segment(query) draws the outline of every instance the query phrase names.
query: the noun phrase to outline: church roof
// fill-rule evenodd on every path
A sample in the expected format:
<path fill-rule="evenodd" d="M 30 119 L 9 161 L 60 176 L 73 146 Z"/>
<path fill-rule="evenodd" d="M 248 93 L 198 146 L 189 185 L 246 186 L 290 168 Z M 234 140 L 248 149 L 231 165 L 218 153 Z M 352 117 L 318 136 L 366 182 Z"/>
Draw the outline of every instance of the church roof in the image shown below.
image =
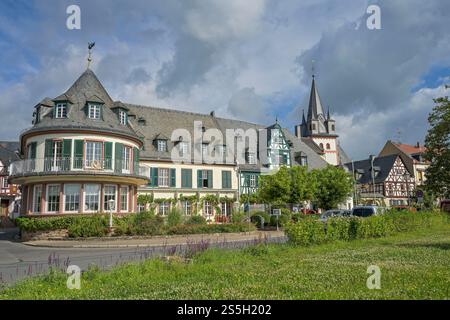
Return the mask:
<path fill-rule="evenodd" d="M 17 142 L 4 141 L 0 141 L 0 160 L 4 166 L 7 166 L 12 162 L 19 159 L 17 152 L 19 149 L 19 143 Z"/>
<path fill-rule="evenodd" d="M 308 109 L 308 117 L 307 115 L 308 120 L 316 120 L 321 113 L 324 117 L 324 113 L 322 105 L 315 81 L 315 77 L 313 76 Z"/>

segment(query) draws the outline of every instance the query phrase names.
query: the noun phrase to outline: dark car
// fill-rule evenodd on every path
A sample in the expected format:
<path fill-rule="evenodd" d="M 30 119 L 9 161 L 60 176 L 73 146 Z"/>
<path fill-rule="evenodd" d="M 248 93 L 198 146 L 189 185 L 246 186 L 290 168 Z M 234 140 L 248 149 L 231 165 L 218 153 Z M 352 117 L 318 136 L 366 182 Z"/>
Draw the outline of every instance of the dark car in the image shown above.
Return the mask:
<path fill-rule="evenodd" d="M 378 215 L 384 213 L 384 209 L 376 206 L 357 206 L 359 207 L 354 207 L 352 210 L 352 216 L 363 217 L 369 217 L 374 215 Z"/>

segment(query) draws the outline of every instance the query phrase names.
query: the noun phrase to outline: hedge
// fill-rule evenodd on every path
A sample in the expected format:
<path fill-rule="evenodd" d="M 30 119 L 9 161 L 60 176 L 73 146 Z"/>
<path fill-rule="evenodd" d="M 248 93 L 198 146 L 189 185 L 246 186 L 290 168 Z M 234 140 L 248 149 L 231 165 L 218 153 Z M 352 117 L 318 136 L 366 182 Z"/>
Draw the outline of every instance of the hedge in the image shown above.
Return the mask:
<path fill-rule="evenodd" d="M 228 224 L 220 224 L 198 225 L 188 225 L 184 224 L 168 228 L 165 232 L 170 235 L 193 234 L 206 233 L 204 234 L 219 233 L 244 232 L 257 230 L 256 229 L 255 225 L 246 223 L 232 223 Z"/>
<path fill-rule="evenodd" d="M 325 223 L 313 218 L 309 218 L 301 219 L 296 222 L 289 222 L 285 227 L 285 232 L 290 242 L 300 245 L 318 244 L 327 241 L 347 241 L 356 239 L 377 238 L 384 237 L 395 233 L 411 231 L 421 228 L 428 228 L 434 225 L 445 223 L 449 223 L 450 219 L 448 214 L 432 212 L 422 212 L 418 213 L 404 212 L 390 212 L 383 215 L 368 217 L 369 218 L 351 217 L 343 217 L 331 218 Z"/>

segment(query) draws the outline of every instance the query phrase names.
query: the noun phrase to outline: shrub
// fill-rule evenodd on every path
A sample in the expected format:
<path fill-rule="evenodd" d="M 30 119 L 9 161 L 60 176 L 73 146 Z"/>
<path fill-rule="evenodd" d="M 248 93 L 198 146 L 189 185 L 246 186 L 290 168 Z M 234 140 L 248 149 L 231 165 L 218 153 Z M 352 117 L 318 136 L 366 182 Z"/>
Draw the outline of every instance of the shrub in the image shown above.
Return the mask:
<path fill-rule="evenodd" d="M 231 217 L 232 224 L 233 223 L 241 223 L 247 218 L 247 214 L 244 212 L 240 211 L 238 212 L 234 212 Z"/>
<path fill-rule="evenodd" d="M 251 231 L 257 230 L 253 224 L 241 223 L 233 223 L 231 224 L 221 224 L 199 225 L 188 225 L 184 224 L 173 227 L 167 228 L 167 234 L 175 235 L 186 234 L 198 234 L 203 233 L 207 234 L 214 233 L 222 233 L 241 232 L 245 232 L 249 231 L 249 226 Z"/>
<path fill-rule="evenodd" d="M 19 217 L 16 219 L 16 223 L 19 228 L 24 231 L 32 232 L 39 231 L 48 231 L 62 229 L 66 229 L 75 221 L 73 220 L 77 219 L 81 217 L 69 216 L 64 216 L 60 217 Z"/>
<path fill-rule="evenodd" d="M 332 218 L 327 221 L 326 228 L 326 236 L 327 240 L 341 240 L 346 241 L 350 240 L 350 229 L 351 223 L 350 219 L 339 217 L 337 218 Z"/>
<path fill-rule="evenodd" d="M 156 215 L 152 212 L 145 212 L 136 214 L 130 226 L 130 234 L 135 235 L 157 235 L 163 233 L 164 218 L 158 215 Z"/>
<path fill-rule="evenodd" d="M 284 226 L 288 223 L 292 221 L 291 216 L 290 214 L 283 214 L 283 212 L 280 216 L 272 215 L 270 217 L 270 225 L 273 226 L 277 226 L 277 219 L 278 221 L 278 226 Z"/>
<path fill-rule="evenodd" d="M 291 242 L 295 244 L 304 245 L 316 244 L 324 242 L 326 238 L 324 224 L 320 221 L 312 219 L 307 218 L 297 223 L 289 222 L 285 227 L 285 232 Z"/>
<path fill-rule="evenodd" d="M 183 216 L 180 211 L 179 209 L 175 208 L 169 212 L 167 219 L 167 222 L 168 226 L 175 226 L 181 224 L 183 221 Z"/>
<path fill-rule="evenodd" d="M 98 237 L 105 236 L 108 232 L 108 218 L 103 215 L 95 215 L 97 216 L 77 217 L 73 222 L 73 223 L 68 226 L 68 231 L 69 237 Z"/>
<path fill-rule="evenodd" d="M 195 216 L 191 216 L 185 223 L 185 224 L 190 225 L 205 225 L 207 223 L 206 220 L 203 216 L 199 215 L 193 215 Z"/>

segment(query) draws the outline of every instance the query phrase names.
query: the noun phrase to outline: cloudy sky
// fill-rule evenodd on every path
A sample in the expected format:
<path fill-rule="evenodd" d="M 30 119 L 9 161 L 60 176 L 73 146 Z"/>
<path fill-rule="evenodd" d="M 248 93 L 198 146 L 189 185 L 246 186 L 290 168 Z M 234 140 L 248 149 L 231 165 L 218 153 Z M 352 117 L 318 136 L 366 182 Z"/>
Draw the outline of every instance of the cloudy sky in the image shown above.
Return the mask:
<path fill-rule="evenodd" d="M 55 97 L 67 89 L 86 67 L 87 43 L 95 40 L 93 69 L 114 99 L 132 103 L 208 113 L 214 109 L 217 115 L 271 125 L 277 117 L 284 126 L 292 129 L 300 121 L 302 109 L 306 109 L 311 79 L 311 61 L 315 60 L 316 78 L 323 105 L 330 108 L 336 121 L 341 144 L 351 157 L 358 159 L 378 153 L 388 138 L 412 144 L 423 141 L 427 128 L 427 116 L 433 105 L 432 99 L 447 94 L 442 85 L 450 82 L 450 0 L 394 0 L 378 1 L 356 0 L 202 0 L 156 1 L 140 0 L 118 1 L 105 0 L 75 1 L 32 1 L 4 0 L 0 3 L 0 140 L 17 140 L 20 132 L 31 125 L 33 106 L 46 96 Z M 366 25 L 367 7 L 376 3 L 381 9 L 381 30 L 369 30 Z M 81 30 L 68 30 L 66 7 L 76 3 L 81 9 Z"/>

